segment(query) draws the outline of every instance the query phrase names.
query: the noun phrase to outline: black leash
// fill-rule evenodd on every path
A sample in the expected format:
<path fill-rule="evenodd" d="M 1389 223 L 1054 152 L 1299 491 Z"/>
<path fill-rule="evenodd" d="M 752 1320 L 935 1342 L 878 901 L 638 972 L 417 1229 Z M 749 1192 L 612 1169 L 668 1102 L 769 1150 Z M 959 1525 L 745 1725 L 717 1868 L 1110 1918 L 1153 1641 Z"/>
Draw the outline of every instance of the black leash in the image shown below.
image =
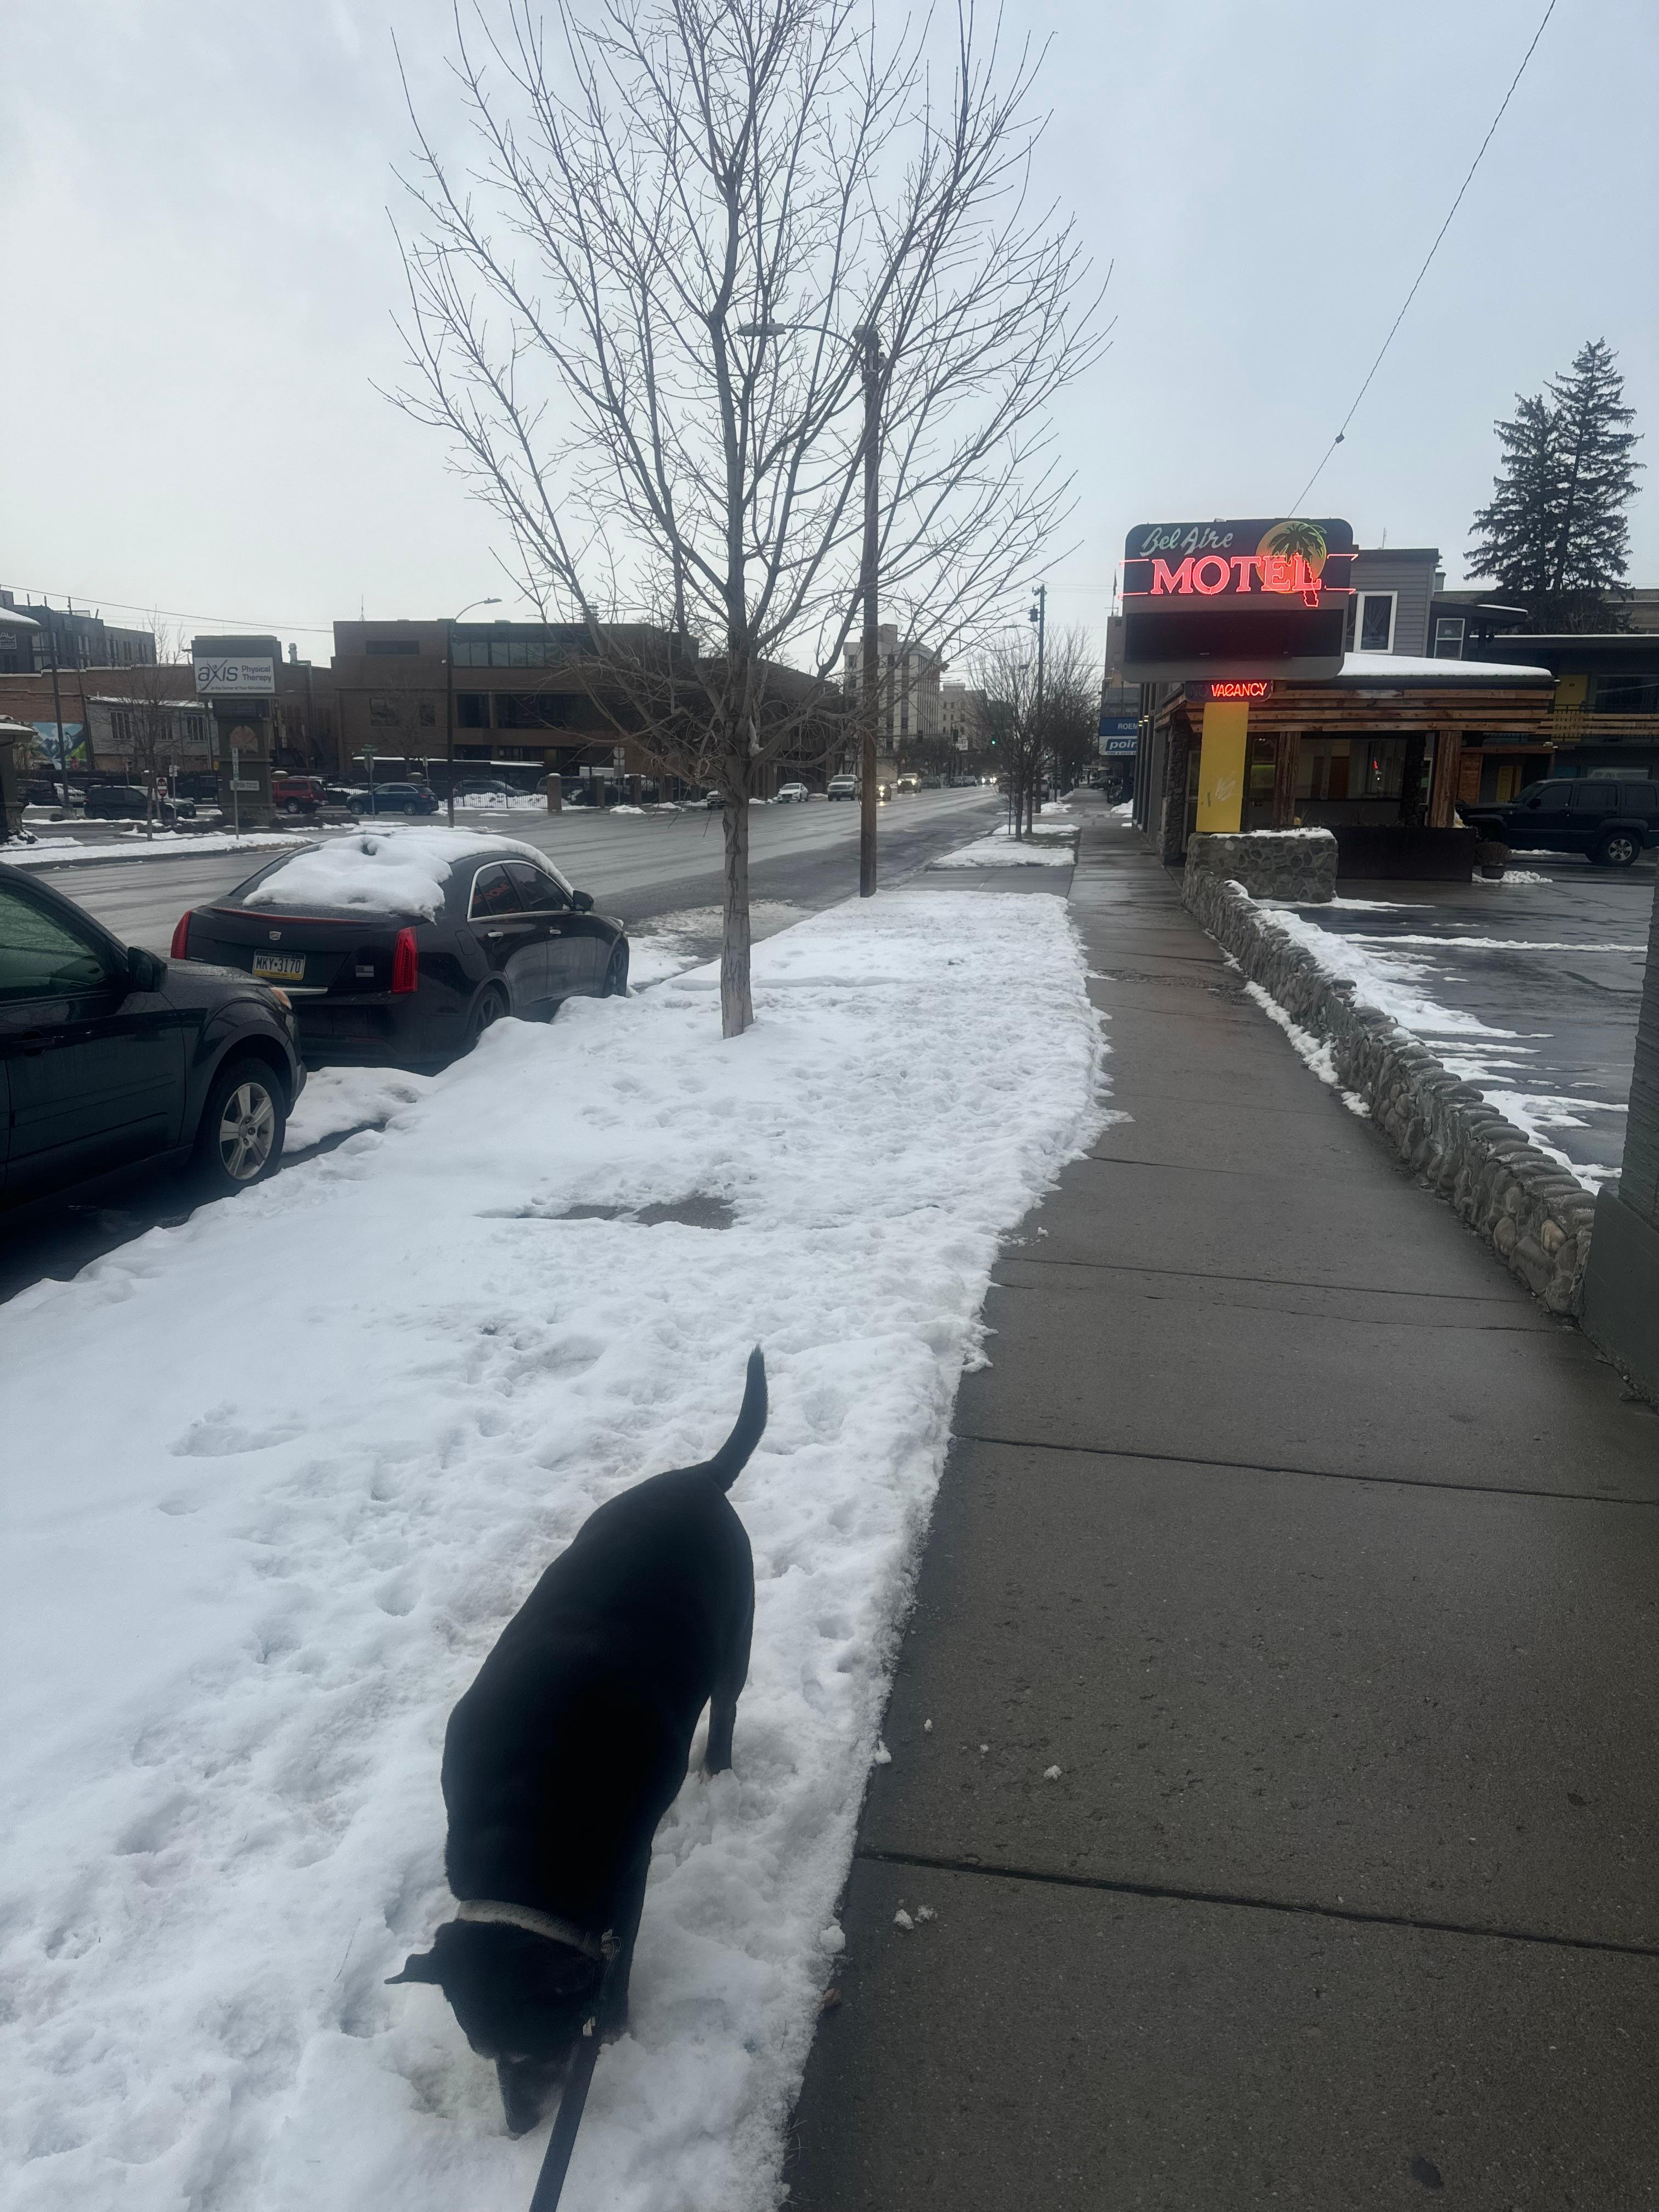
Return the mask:
<path fill-rule="evenodd" d="M 599 2022 L 619 1947 L 608 1931 L 605 1938 L 605 1964 L 593 2014 L 586 2024 L 563 2087 L 560 2104 L 528 2212 L 556 2212 L 600 2048 Z"/>

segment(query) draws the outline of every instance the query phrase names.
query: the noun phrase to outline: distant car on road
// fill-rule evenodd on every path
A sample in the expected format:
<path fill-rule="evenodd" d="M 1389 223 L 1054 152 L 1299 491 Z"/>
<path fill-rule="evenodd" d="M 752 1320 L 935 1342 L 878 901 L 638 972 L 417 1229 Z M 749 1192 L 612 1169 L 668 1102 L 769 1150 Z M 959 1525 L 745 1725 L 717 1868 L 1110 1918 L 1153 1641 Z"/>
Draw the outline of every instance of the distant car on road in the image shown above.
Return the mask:
<path fill-rule="evenodd" d="M 1659 843 L 1659 784 L 1645 779 L 1547 779 L 1528 787 L 1516 800 L 1501 805 L 1459 802 L 1458 811 L 1466 825 L 1512 847 L 1586 854 L 1601 866 L 1629 867 L 1645 847 Z"/>
<path fill-rule="evenodd" d="M 838 775 L 829 779 L 826 795 L 830 800 L 855 800 L 860 793 L 857 778 L 850 775 Z"/>
<path fill-rule="evenodd" d="M 88 819 L 145 819 L 149 811 L 147 794 L 140 786 L 103 784 L 89 787 L 86 793 L 84 811 Z M 154 817 L 167 827 L 177 820 L 195 818 L 198 810 L 193 800 L 157 794 Z"/>
<path fill-rule="evenodd" d="M 629 951 L 623 925 L 596 913 L 592 901 L 534 848 L 503 836 L 416 828 L 349 836 L 274 860 L 218 902 L 182 915 L 172 939 L 174 959 L 211 962 L 278 983 L 293 1001 L 306 1061 L 431 1068 L 458 1057 L 502 1015 L 550 1019 L 567 997 L 626 995 Z"/>
<path fill-rule="evenodd" d="M 705 795 L 702 804 L 710 810 L 723 808 L 724 804 L 724 795 L 718 788 L 711 788 Z"/>
<path fill-rule="evenodd" d="M 781 785 L 776 794 L 777 803 L 804 803 L 809 799 L 810 793 L 806 786 L 803 782 L 793 781 Z"/>
<path fill-rule="evenodd" d="M 171 962 L 120 942 L 73 901 L 27 872 L 0 865 L 0 1095 L 9 1097 L 7 1144 L 0 1158 L 0 1212 L 10 1218 L 64 1197 L 87 1197 L 112 1178 L 140 1166 L 193 1162 L 209 1193 L 223 1195 L 258 1181 L 278 1164 L 289 1113 L 305 1081 L 292 1012 L 283 993 L 242 974 Z"/>
<path fill-rule="evenodd" d="M 394 781 L 374 786 L 358 793 L 358 811 L 372 814 L 403 813 L 413 816 L 431 815 L 438 811 L 440 802 L 428 787 L 411 782 Z"/>
<path fill-rule="evenodd" d="M 898 795 L 909 795 L 921 793 L 921 781 L 919 775 L 913 774 L 900 775 L 897 780 L 896 789 Z"/>

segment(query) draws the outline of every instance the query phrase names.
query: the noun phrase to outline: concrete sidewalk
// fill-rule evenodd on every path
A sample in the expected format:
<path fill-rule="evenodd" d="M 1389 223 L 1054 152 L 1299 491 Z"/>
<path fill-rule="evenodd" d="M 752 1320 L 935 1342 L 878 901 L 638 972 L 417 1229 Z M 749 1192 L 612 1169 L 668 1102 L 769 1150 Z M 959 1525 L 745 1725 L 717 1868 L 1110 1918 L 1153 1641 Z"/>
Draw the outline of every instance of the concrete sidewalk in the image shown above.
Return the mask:
<path fill-rule="evenodd" d="M 1553 1321 L 1300 1061 L 1181 908 L 1175 880 L 1101 817 L 1086 829 L 1072 896 L 1109 1023 L 1114 1124 L 1010 1243 L 988 1304 L 992 1366 L 964 1380 L 941 1492 L 846 1900 L 847 1967 L 809 2063 L 789 2172 L 791 2212 L 1408 2207 L 1431 2192 L 1463 2207 L 1615 2212 L 1659 2203 L 1659 1423 L 1569 1325 Z"/>

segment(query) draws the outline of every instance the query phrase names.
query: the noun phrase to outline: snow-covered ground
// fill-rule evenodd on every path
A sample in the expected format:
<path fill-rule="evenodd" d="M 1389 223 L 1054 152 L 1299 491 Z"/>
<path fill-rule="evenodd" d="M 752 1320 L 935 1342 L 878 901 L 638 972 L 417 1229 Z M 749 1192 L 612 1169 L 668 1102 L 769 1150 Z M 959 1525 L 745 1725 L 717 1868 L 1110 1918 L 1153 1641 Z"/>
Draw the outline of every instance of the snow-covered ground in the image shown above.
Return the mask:
<path fill-rule="evenodd" d="M 116 837 L 94 842 L 42 834 L 32 846 L 9 841 L 0 848 L 0 858 L 6 865 L 22 867 L 147 857 L 169 860 L 192 854 L 221 854 L 278 850 L 295 842 L 294 834 L 271 833 L 240 836 L 210 832 L 185 834 L 159 830 L 149 838 L 140 826 Z M 326 834 L 313 828 L 307 835 Z"/>
<path fill-rule="evenodd" d="M 1007 824 L 1000 825 L 984 837 L 929 863 L 933 869 L 1005 868 L 1013 866 L 1072 867 L 1076 857 L 1075 818 L 1052 804 L 1043 807 L 1036 829 L 1018 840 Z"/>
<path fill-rule="evenodd" d="M 757 1025 L 724 1044 L 708 967 L 623 1000 L 578 1001 L 548 1028 L 501 1023 L 471 1057 L 435 1079 L 358 1078 L 357 1094 L 386 1124 L 6 1307 L 3 1618 L 3 2172 L 10 2212 L 523 2212 L 545 2138 L 507 2139 L 494 2082 L 434 1989 L 382 1986 L 447 1912 L 438 1769 L 445 1718 L 507 1620 L 592 1506 L 646 1474 L 704 1455 L 731 1426 L 751 1343 L 768 1351 L 771 1425 L 733 1494 L 757 1550 L 759 1613 L 732 1772 L 690 1779 L 659 1834 L 634 1976 L 632 2032 L 601 2058 L 565 2197 L 568 2212 L 760 2212 L 773 2203 L 784 2126 L 840 1935 L 832 1923 L 907 1591 L 997 1242 L 1095 1124 L 1101 1049 L 1064 903 L 927 889 L 845 905 L 768 941 L 756 955 Z"/>

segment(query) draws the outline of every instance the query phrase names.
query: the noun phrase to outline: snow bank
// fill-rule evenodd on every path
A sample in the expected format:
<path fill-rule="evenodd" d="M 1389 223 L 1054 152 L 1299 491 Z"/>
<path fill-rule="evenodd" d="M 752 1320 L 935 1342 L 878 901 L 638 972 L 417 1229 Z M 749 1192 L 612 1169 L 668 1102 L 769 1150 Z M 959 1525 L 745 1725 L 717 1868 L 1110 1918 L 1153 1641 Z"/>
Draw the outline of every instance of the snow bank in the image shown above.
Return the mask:
<path fill-rule="evenodd" d="M 997 868 L 1037 866 L 1068 868 L 1074 865 L 1076 848 L 1073 832 L 1063 829 L 1058 836 L 1051 829 L 1017 841 L 1006 823 L 973 843 L 932 861 L 931 869 Z"/>
<path fill-rule="evenodd" d="M 1063 903 L 919 890 L 836 908 L 759 948 L 755 1029 L 722 1044 L 707 969 L 625 1000 L 578 1001 L 550 1028 L 503 1022 L 456 1068 L 373 1099 L 386 1126 L 9 1303 L 4 1322 L 3 1760 L 6 2110 L 0 2152 L 9 2211 L 524 2212 L 545 2138 L 507 2139 L 491 2069 L 471 2053 L 438 1991 L 381 1984 L 447 1913 L 438 1768 L 445 1719 L 508 1617 L 592 1506 L 647 1473 L 704 1455 L 730 1428 L 750 1343 L 767 1347 L 772 1420 L 734 1495 L 757 1550 L 759 1613 L 732 1773 L 690 1779 L 659 1834 L 635 1964 L 632 2033 L 601 2057 L 564 2202 L 574 2212 L 761 2212 L 774 2203 L 783 2130 L 808 2046 L 898 1626 L 997 1243 L 1093 1126 L 1099 1045 Z M 725 1202 L 731 1228 L 568 1216 L 574 1206 L 635 1209 L 697 1194 Z"/>
<path fill-rule="evenodd" d="M 434 918 L 441 908 L 449 868 L 459 857 L 483 851 L 532 859 L 544 866 L 553 866 L 537 849 L 523 842 L 499 836 L 422 827 L 405 829 L 361 830 L 329 845 L 308 846 L 246 895 L 245 904 L 252 908 L 320 907 Z"/>
<path fill-rule="evenodd" d="M 7 866 L 27 867 L 134 859 L 142 856 L 169 860 L 191 854 L 222 854 L 279 850 L 295 843 L 292 835 L 238 836 L 206 833 L 184 835 L 159 830 L 151 840 L 140 830 L 126 836 L 94 842 L 64 837 L 41 840 L 29 847 L 9 841 L 0 846 L 0 859 Z"/>

